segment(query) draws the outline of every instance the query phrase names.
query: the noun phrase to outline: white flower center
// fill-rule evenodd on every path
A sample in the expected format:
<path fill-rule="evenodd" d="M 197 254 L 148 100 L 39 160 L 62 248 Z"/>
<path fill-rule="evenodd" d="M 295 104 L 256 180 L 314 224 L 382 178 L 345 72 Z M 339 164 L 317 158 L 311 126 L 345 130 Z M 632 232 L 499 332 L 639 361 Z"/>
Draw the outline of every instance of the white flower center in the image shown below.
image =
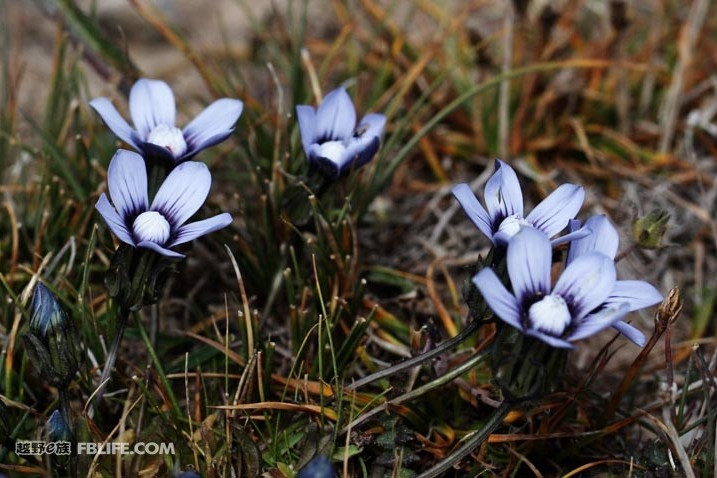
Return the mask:
<path fill-rule="evenodd" d="M 137 242 L 148 241 L 155 243 L 159 245 L 164 245 L 170 237 L 170 225 L 163 215 L 155 211 L 148 211 L 139 215 L 135 220 L 133 226 L 133 231 Z"/>
<path fill-rule="evenodd" d="M 163 124 L 159 124 L 151 131 L 147 138 L 147 142 L 163 147 L 170 151 L 175 158 L 182 156 L 187 151 L 187 145 L 181 130 L 173 126 Z"/>
<path fill-rule="evenodd" d="M 343 163 L 346 150 L 345 146 L 342 142 L 338 141 L 329 141 L 320 145 L 319 148 L 318 153 L 320 157 L 325 158 L 329 160 L 340 167 Z"/>
<path fill-rule="evenodd" d="M 551 294 L 546 296 L 537 302 L 531 305 L 528 311 L 528 318 L 533 328 L 540 331 L 556 337 L 560 337 L 571 322 L 571 314 L 565 301 L 561 296 Z"/>
<path fill-rule="evenodd" d="M 498 228 L 498 232 L 502 232 L 509 237 L 513 237 L 519 231 L 521 227 L 526 226 L 531 226 L 533 225 L 518 214 L 514 214 L 505 218 L 500 224 Z"/>

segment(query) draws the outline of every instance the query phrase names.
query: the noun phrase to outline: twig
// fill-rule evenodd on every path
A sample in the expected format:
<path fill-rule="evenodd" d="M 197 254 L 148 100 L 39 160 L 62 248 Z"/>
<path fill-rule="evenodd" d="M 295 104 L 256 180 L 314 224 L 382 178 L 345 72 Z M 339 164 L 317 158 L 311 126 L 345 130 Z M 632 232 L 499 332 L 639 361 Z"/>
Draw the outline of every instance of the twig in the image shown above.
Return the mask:
<path fill-rule="evenodd" d="M 465 340 L 482 325 L 482 321 L 474 321 L 469 324 L 456 336 L 438 345 L 437 347 L 410 359 L 404 361 L 380 371 L 371 374 L 347 386 L 347 390 L 353 390 L 391 375 L 416 366 L 435 357 L 461 343 Z"/>

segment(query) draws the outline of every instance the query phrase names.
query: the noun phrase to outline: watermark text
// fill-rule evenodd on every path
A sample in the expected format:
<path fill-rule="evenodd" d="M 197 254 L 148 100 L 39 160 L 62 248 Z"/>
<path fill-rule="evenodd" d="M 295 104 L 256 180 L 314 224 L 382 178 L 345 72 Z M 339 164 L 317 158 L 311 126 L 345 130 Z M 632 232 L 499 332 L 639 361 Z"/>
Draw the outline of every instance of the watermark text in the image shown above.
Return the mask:
<path fill-rule="evenodd" d="M 162 455 L 175 454 L 174 443 L 139 442 L 133 444 L 125 442 L 110 442 L 106 443 L 86 442 L 77 442 L 75 445 L 75 452 L 79 455 Z M 72 443 L 64 441 L 51 442 L 39 441 L 17 441 L 15 444 L 15 454 L 20 455 L 71 455 L 73 450 Z"/>

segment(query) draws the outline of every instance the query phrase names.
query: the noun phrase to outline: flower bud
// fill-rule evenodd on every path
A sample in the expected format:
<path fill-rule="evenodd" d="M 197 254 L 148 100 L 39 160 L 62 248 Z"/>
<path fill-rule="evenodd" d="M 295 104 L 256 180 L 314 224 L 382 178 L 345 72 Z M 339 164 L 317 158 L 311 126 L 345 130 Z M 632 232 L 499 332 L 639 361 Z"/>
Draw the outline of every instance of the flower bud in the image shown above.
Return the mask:
<path fill-rule="evenodd" d="M 47 421 L 47 426 L 49 438 L 49 441 L 58 442 L 68 442 L 72 441 L 72 433 L 68 424 L 63 417 L 59 409 L 56 409 Z"/>
<path fill-rule="evenodd" d="M 633 225 L 633 234 L 635 242 L 639 247 L 651 249 L 655 249 L 660 247 L 662 242 L 663 237 L 667 229 L 667 224 L 670 216 L 665 210 L 653 210 L 645 216 L 636 220 Z"/>
<path fill-rule="evenodd" d="M 54 296 L 42 283 L 38 283 L 33 294 L 29 331 L 23 338 L 30 357 L 35 364 L 48 379 L 53 386 L 64 387 L 68 384 L 79 368 L 78 359 L 76 353 L 76 345 L 77 341 L 76 332 L 73 324 L 62 309 Z"/>
<path fill-rule="evenodd" d="M 314 458 L 297 474 L 297 478 L 335 478 L 336 474 L 335 470 L 328 457 L 324 455 L 319 455 Z"/>
<path fill-rule="evenodd" d="M 67 322 L 67 318 L 64 312 L 60 307 L 55 298 L 48 288 L 39 282 L 34 289 L 31 308 L 30 331 L 39 337 L 46 337 L 50 329 L 61 327 L 63 323 Z"/>

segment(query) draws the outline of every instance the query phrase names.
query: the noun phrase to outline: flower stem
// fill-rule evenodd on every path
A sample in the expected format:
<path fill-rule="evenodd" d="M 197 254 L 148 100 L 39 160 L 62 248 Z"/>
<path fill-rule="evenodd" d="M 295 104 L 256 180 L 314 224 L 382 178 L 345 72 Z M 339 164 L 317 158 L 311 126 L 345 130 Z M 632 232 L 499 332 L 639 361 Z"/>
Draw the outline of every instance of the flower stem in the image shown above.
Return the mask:
<path fill-rule="evenodd" d="M 431 478 L 439 476 L 459 462 L 473 451 L 491 435 L 494 430 L 498 427 L 510 410 L 511 406 L 506 400 L 493 413 L 483 427 L 472 435 L 469 436 L 459 448 L 444 459 L 428 470 L 420 474 L 417 478 Z"/>
<path fill-rule="evenodd" d="M 111 348 L 106 358 L 105 367 L 100 378 L 98 389 L 96 392 L 96 403 L 100 403 L 102 399 L 106 383 L 115 364 L 120 342 L 121 342 L 129 317 L 129 310 L 123 307 L 120 307 L 117 317 L 116 331 Z"/>

